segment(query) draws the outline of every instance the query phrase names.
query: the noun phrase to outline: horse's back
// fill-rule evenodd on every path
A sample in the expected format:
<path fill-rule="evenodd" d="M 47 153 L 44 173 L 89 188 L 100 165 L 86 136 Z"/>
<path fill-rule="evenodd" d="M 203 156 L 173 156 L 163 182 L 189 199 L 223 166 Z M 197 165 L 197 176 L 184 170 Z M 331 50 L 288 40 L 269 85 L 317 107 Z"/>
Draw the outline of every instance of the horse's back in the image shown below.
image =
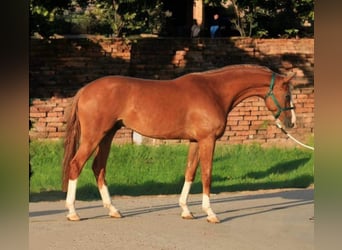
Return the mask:
<path fill-rule="evenodd" d="M 165 104 L 169 105 L 173 103 L 182 104 L 182 100 L 190 99 L 194 99 L 195 95 L 200 97 L 201 93 L 206 94 L 208 90 L 204 90 L 201 86 L 201 81 L 195 80 L 189 76 L 170 80 L 153 80 L 122 76 L 106 76 L 93 81 L 84 87 L 83 94 L 83 99 L 92 99 L 96 98 L 104 100 L 108 98 L 113 99 L 113 98 L 117 100 L 122 98 L 128 101 L 135 101 L 147 103 L 151 101 L 155 102 L 155 105 L 158 105 L 158 102 L 165 102 Z"/>

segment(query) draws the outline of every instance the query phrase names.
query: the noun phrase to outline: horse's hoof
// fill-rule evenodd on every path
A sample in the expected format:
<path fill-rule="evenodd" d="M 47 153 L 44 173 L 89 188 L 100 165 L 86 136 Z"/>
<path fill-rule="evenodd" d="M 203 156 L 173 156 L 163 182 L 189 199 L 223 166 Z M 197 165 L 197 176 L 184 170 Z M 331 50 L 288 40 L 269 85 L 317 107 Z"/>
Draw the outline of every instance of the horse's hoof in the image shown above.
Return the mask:
<path fill-rule="evenodd" d="M 114 212 L 110 212 L 109 215 L 111 218 L 122 218 L 123 217 L 121 213 L 118 211 L 112 211 Z"/>
<path fill-rule="evenodd" d="M 195 218 L 192 213 L 183 213 L 185 214 L 182 213 L 181 217 L 184 219 L 195 219 Z"/>
<path fill-rule="evenodd" d="M 220 220 L 216 217 L 218 216 L 213 215 L 211 216 L 207 216 L 207 222 L 212 223 L 220 223 Z"/>
<path fill-rule="evenodd" d="M 77 213 L 72 213 L 67 215 L 67 220 L 72 221 L 80 221 L 80 218 Z"/>

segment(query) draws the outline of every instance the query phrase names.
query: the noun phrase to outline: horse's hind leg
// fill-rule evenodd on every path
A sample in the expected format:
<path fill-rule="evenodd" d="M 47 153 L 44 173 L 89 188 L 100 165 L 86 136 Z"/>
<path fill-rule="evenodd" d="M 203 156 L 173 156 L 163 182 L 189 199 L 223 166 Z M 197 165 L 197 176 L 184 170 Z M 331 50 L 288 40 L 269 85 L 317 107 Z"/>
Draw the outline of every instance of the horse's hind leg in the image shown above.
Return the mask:
<path fill-rule="evenodd" d="M 115 128 L 108 132 L 107 134 L 101 141 L 98 147 L 93 163 L 92 167 L 97 183 L 98 187 L 103 203 L 104 207 L 109 209 L 109 216 L 116 218 L 121 218 L 122 216 L 119 211 L 113 206 L 112 202 L 106 182 L 105 178 L 106 168 L 106 164 L 110 150 L 112 140 L 114 135 L 117 130 Z"/>
<path fill-rule="evenodd" d="M 79 148 L 75 155 L 70 163 L 70 167 L 68 187 L 66 201 L 66 207 L 68 208 L 69 212 L 67 216 L 67 219 L 72 221 L 76 221 L 80 220 L 80 218 L 76 212 L 75 207 L 76 191 L 77 185 L 77 181 L 82 169 L 84 166 L 86 161 L 88 160 L 95 148 L 97 143 L 93 142 L 89 142 L 85 140 L 81 140 L 81 143 Z"/>
<path fill-rule="evenodd" d="M 193 180 L 194 180 L 199 161 L 198 147 L 198 143 L 196 142 L 190 142 L 190 144 L 188 154 L 187 165 L 185 175 L 185 180 L 179 201 L 179 205 L 181 206 L 182 210 L 182 215 L 181 213 L 182 218 L 187 219 L 193 219 L 194 217 L 191 212 L 190 212 L 188 207 L 187 204 L 188 197 Z"/>

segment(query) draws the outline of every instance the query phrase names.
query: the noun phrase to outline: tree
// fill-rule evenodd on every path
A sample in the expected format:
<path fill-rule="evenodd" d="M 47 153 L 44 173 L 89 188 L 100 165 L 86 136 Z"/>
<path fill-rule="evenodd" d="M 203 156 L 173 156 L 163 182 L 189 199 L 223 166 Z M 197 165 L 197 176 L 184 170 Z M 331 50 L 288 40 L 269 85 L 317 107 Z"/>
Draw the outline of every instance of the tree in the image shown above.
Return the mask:
<path fill-rule="evenodd" d="M 165 18 L 165 15 L 162 10 L 163 5 L 160 0 L 149 1 L 147 0 L 143 1 L 133 0 L 111 0 L 110 2 L 101 0 L 103 1 L 93 1 L 96 3 L 89 10 L 90 13 L 97 13 L 97 19 L 108 23 L 111 28 L 112 33 L 116 36 L 121 36 L 126 33 L 127 34 L 131 34 L 136 32 L 159 33 L 161 29 L 162 24 Z"/>
<path fill-rule="evenodd" d="M 270 0 L 266 1 L 262 0 L 254 0 L 250 1 L 244 0 L 232 0 L 232 2 L 236 16 L 233 20 L 235 27 L 239 32 L 241 36 L 253 36 L 260 37 L 264 36 L 275 37 L 285 37 L 301 35 L 302 36 L 313 36 L 314 8 L 314 0 Z"/>
<path fill-rule="evenodd" d="M 135 32 L 160 33 L 167 14 L 163 12 L 163 4 L 161 0 L 62 0 L 58 1 L 50 0 L 31 0 L 30 5 L 30 34 L 37 32 L 44 37 L 48 37 L 55 33 L 68 33 L 74 30 L 79 33 L 81 32 L 107 34 L 113 34 L 116 36 L 121 36 L 127 34 L 134 34 Z"/>
<path fill-rule="evenodd" d="M 314 10 L 314 0 L 205 0 L 204 3 L 207 6 L 217 7 L 222 6 L 226 6 L 226 8 L 232 8 L 234 15 L 231 19 L 231 21 L 235 29 L 239 32 L 240 36 L 267 37 L 273 37 L 308 36 L 313 36 Z"/>
<path fill-rule="evenodd" d="M 48 37 L 56 33 L 62 34 L 69 33 L 85 33 L 112 34 L 116 36 L 122 36 L 143 33 L 161 34 L 168 14 L 163 9 L 163 0 L 48 0 L 30 0 L 30 34 L 32 35 L 36 32 L 44 37 Z M 204 5 L 217 8 L 230 9 L 233 15 L 230 19 L 235 29 L 239 32 L 240 36 L 259 37 L 291 37 L 295 36 L 304 37 L 313 37 L 314 9 L 314 0 L 203 0 Z"/>
<path fill-rule="evenodd" d="M 45 37 L 53 34 L 55 30 L 54 25 L 53 25 L 56 19 L 56 16 L 60 14 L 69 7 L 71 0 L 61 0 L 57 1 L 51 0 L 30 0 L 29 11 L 30 20 L 29 21 L 30 25 L 29 26 L 30 34 L 33 35 L 36 31 L 40 34 Z"/>

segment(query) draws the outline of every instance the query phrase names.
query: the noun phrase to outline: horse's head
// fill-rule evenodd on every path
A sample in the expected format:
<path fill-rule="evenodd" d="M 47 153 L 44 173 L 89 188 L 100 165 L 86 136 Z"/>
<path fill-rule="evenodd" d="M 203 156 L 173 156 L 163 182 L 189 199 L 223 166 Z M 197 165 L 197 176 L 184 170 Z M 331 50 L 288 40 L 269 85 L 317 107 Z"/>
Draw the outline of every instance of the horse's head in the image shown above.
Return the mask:
<path fill-rule="evenodd" d="M 295 73 L 288 76 L 277 75 L 273 72 L 269 90 L 265 97 L 265 103 L 268 108 L 272 113 L 278 122 L 280 121 L 288 128 L 292 128 L 295 124 L 296 118 L 291 94 L 290 81 L 296 74 Z"/>

